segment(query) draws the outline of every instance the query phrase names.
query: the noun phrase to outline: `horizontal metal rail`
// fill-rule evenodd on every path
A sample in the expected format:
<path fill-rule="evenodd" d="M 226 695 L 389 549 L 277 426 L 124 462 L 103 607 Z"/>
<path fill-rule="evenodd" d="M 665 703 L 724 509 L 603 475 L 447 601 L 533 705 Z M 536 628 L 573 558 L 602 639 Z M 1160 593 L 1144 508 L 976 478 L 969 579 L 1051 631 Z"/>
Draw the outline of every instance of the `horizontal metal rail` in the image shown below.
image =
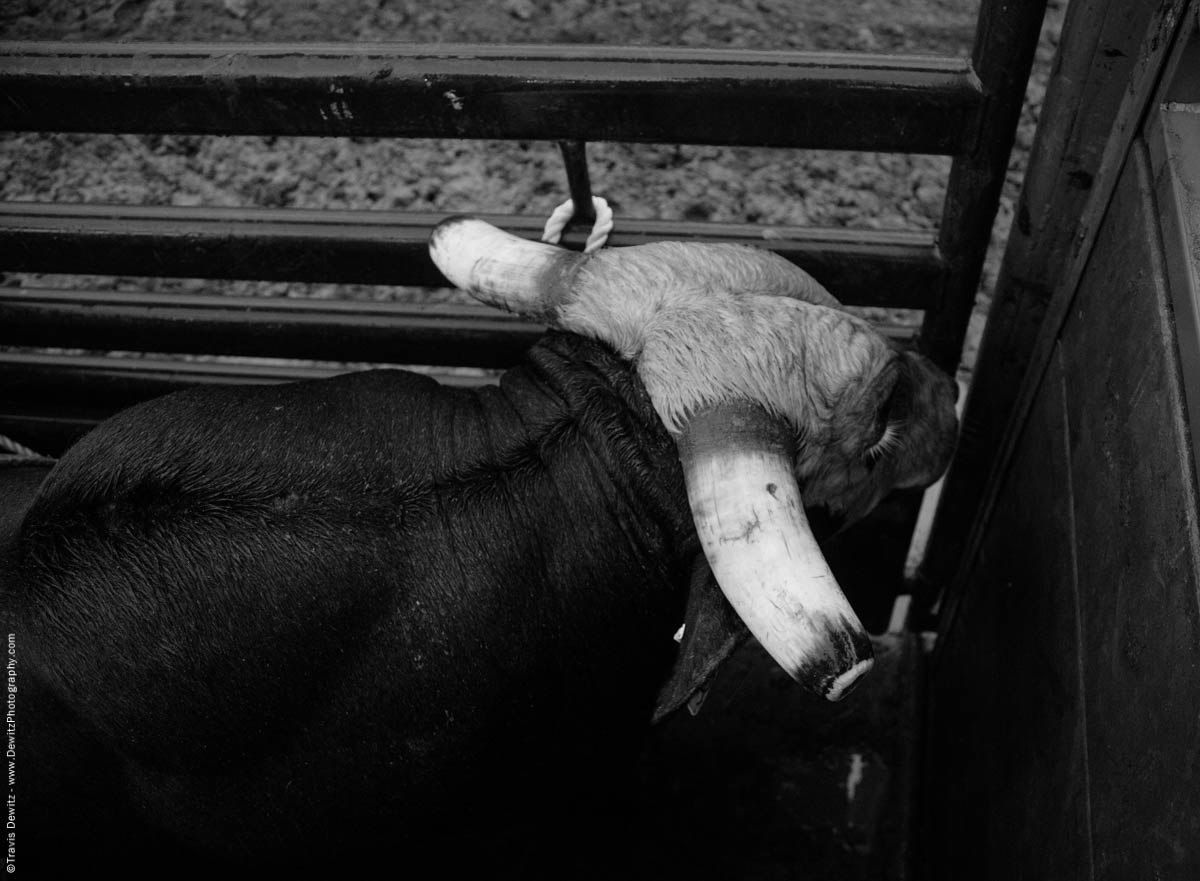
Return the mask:
<path fill-rule="evenodd" d="M 147 357 L 105 357 L 74 355 L 0 352 L 0 433 L 45 455 L 58 455 L 98 423 L 126 407 L 174 391 L 197 386 L 259 384 L 318 379 L 345 372 L 348 368 L 322 365 L 281 365 L 257 363 L 198 362 Z M 445 385 L 472 386 L 492 381 L 488 376 L 433 372 L 432 376 Z"/>
<path fill-rule="evenodd" d="M 51 397 L 54 401 L 52 412 L 65 406 L 98 415 L 156 396 L 191 386 L 253 384 L 324 378 L 342 372 L 335 368 L 313 365 L 235 364 L 220 362 L 157 359 L 152 357 L 112 357 L 89 355 L 0 352 L 0 398 L 6 411 L 20 410 L 41 413 Z"/>
<path fill-rule="evenodd" d="M 44 454 L 57 456 L 92 427 L 122 409 L 164 394 L 196 386 L 259 384 L 321 379 L 363 366 L 183 360 L 150 355 L 121 356 L 0 350 L 0 432 Z M 218 305 L 237 298 L 184 296 L 176 306 L 137 304 L 163 300 L 162 295 L 66 291 L 17 291 L 3 291 L 0 316 L 27 294 L 31 305 L 42 301 L 50 307 L 43 319 L 63 318 L 57 339 L 87 339 L 92 343 L 126 341 L 133 334 L 144 348 L 148 339 L 161 349 L 174 339 L 184 347 L 191 312 L 199 311 L 228 322 L 233 342 L 215 349 L 235 349 L 257 332 L 239 328 L 235 321 L 246 321 L 244 313 L 222 312 Z M 306 331 L 299 328 L 316 311 L 370 314 L 358 303 L 319 303 L 311 313 L 305 301 L 263 302 L 265 310 L 275 309 L 282 316 L 277 336 L 299 339 Z M 434 370 L 424 371 L 442 384 L 469 387 L 495 382 L 494 374 L 482 371 Z M 84 322 L 84 336 L 78 336 L 74 323 L 79 315 L 64 315 L 55 309 L 68 306 L 74 298 L 81 311 L 96 308 L 102 315 Z M 910 341 L 914 328 L 886 324 L 878 329 L 900 343 Z M 254 340 L 257 355 L 287 347 L 273 346 L 263 338 Z M 367 359 L 368 347 L 358 348 L 356 358 Z M 334 347 L 317 346 L 313 350 L 328 354 Z M 31 326 L 46 329 L 42 319 L 36 319 Z M 25 342 L 39 333 L 22 333 Z M 0 317 L 0 333 L 6 326 L 6 317 Z M 111 328 L 120 328 L 111 336 L 105 336 Z"/>
<path fill-rule="evenodd" d="M 430 306 L 350 301 L 282 299 L 95 291 L 0 288 L 0 344 L 104 350 L 153 350 L 157 352 L 269 357 L 332 361 L 488 367 L 510 366 L 545 331 L 545 327 L 481 306 Z"/>
<path fill-rule="evenodd" d="M 547 328 L 485 307 L 466 305 L 430 306 L 350 301 L 252 298 L 205 295 L 23 288 L 0 288 L 0 346 L 126 351 L 297 359 L 316 361 L 499 368 L 514 365 Z M 138 360 L 110 359 L 72 361 L 76 356 L 29 356 L 33 362 L 13 361 L 14 355 L 0 353 L 0 369 L 25 362 L 40 365 L 76 363 L 79 369 L 117 370 L 123 374 L 140 368 Z M 908 341 L 916 328 L 899 325 L 879 325 L 880 331 L 901 342 Z"/>
<path fill-rule="evenodd" d="M 149 207 L 36 203 L 0 203 L 0 271 L 14 271 L 439 286 L 448 284 L 430 261 L 427 242 L 431 230 L 446 214 L 363 211 Z M 933 305 L 946 273 L 931 232 L 765 227 L 741 224 L 621 220 L 608 243 L 620 247 L 667 239 L 737 243 L 767 247 L 807 270 L 847 305 L 922 309 Z M 540 237 L 544 218 L 484 215 L 486 220 L 533 240 Z"/>
<path fill-rule="evenodd" d="M 219 361 L 192 361 L 147 357 L 112 357 L 92 355 L 50 354 L 0 351 L 0 406 L 7 411 L 42 412 L 50 399 L 55 410 L 66 405 L 103 413 L 166 393 L 194 386 L 277 383 L 324 378 L 361 367 L 309 364 L 234 363 Z M 431 372 L 440 382 L 453 385 L 472 386 L 491 381 L 488 376 L 443 372 Z"/>
<path fill-rule="evenodd" d="M 32 131 L 364 136 L 644 142 L 846 149 L 958 155 L 973 150 L 985 101 L 978 79 L 965 58 L 630 47 L 364 44 L 295 45 L 279 44 L 39 43 L 0 43 L 0 129 Z"/>

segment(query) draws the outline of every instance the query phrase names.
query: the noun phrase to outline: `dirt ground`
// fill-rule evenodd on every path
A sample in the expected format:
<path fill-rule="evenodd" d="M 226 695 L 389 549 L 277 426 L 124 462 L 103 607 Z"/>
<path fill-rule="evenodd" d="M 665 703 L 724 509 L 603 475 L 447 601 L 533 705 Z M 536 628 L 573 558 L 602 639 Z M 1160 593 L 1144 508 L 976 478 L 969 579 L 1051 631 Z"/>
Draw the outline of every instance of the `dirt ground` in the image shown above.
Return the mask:
<path fill-rule="evenodd" d="M 977 0 L 760 0 L 748 4 L 707 0 L 497 0 L 472 4 L 439 0 L 0 0 L 0 34 L 4 39 L 340 41 L 579 43 L 854 51 L 949 55 L 970 54 Z M 9 134 L 0 139 L 0 196 L 7 200 L 193 205 L 432 210 L 527 213 L 544 217 L 565 197 L 565 177 L 553 143 L 420 140 Z M 949 159 L 935 156 L 597 143 L 588 148 L 594 188 L 611 202 L 617 217 L 715 220 L 832 227 L 933 229 L 940 216 Z M 982 282 L 965 363 L 970 367 L 1030 144 L 1066 0 L 1052 0 L 996 226 L 994 249 Z M 84 285 L 100 288 L 216 289 L 243 294 L 390 299 L 413 296 L 403 289 L 172 280 L 8 276 L 3 284 Z"/>

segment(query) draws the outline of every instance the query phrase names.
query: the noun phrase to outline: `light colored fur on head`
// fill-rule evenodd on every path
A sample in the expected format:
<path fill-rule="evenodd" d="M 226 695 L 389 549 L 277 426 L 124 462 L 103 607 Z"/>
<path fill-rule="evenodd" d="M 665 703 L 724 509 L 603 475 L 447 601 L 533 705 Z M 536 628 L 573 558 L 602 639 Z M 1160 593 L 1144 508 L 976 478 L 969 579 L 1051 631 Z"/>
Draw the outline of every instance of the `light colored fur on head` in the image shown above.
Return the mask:
<path fill-rule="evenodd" d="M 750 400 L 787 422 L 797 435 L 794 475 L 804 488 L 805 501 L 853 521 L 868 512 L 892 486 L 927 485 L 944 469 L 955 437 L 952 383 L 923 358 L 899 350 L 866 321 L 851 314 L 802 271 L 769 252 L 744 247 L 665 243 L 596 254 L 580 264 L 570 297 L 562 298 L 555 325 L 606 341 L 633 362 L 665 427 L 678 437 L 692 414 L 727 401 Z M 903 374 L 915 391 L 894 438 L 878 456 L 867 455 L 883 428 L 879 423 L 880 408 Z"/>
<path fill-rule="evenodd" d="M 564 320 L 588 321 L 591 327 L 609 332 L 604 338 L 629 357 L 648 317 L 678 305 L 710 303 L 715 299 L 741 299 L 758 296 L 782 297 L 840 309 L 840 303 L 806 272 L 771 252 L 738 245 L 662 242 L 631 248 L 598 252 L 581 262 L 574 286 L 575 302 L 561 313 Z"/>
<path fill-rule="evenodd" d="M 819 445 L 833 409 L 845 409 L 847 396 L 870 380 L 888 358 L 889 347 L 866 322 L 840 310 L 837 301 L 807 275 L 768 252 L 730 246 L 694 246 L 666 243 L 598 255 L 580 268 L 573 298 L 559 310 L 558 326 L 607 341 L 635 364 L 664 424 L 675 434 L 699 408 L 730 399 L 753 399 L 790 421 L 800 433 Z"/>

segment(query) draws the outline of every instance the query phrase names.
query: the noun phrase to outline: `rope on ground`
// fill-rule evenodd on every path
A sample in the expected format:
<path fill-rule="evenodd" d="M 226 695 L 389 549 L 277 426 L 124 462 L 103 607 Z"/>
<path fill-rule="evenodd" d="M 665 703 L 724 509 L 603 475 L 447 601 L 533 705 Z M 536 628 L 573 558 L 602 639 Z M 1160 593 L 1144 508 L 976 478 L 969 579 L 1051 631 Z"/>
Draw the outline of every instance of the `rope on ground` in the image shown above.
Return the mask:
<path fill-rule="evenodd" d="M 592 231 L 586 242 L 584 253 L 589 254 L 603 246 L 613 228 L 613 213 L 604 197 L 592 196 L 592 202 L 596 217 Z M 556 245 L 560 241 L 563 232 L 575 213 L 575 207 L 572 199 L 567 199 L 553 211 L 545 226 L 541 241 Z"/>

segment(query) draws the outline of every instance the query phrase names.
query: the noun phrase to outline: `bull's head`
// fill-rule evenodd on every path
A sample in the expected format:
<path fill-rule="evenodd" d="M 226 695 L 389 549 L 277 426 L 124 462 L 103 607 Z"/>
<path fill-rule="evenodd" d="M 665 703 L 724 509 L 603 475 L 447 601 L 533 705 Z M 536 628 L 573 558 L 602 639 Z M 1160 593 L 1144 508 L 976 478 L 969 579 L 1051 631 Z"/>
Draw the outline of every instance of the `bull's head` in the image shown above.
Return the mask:
<path fill-rule="evenodd" d="M 762 645 L 793 678 L 835 701 L 873 665 L 871 642 L 827 565 L 808 524 L 804 505 L 820 506 L 847 522 L 863 515 L 890 489 L 930 484 L 947 465 L 955 437 L 955 384 L 926 360 L 893 345 L 865 321 L 849 313 L 808 274 L 768 251 L 741 246 L 671 243 L 599 251 L 589 256 L 515 237 L 477 219 L 451 218 L 435 228 L 430 245 L 434 261 L 449 280 L 486 303 L 609 343 L 635 365 L 659 415 L 678 443 L 691 508 L 703 549 L 721 591 Z"/>

